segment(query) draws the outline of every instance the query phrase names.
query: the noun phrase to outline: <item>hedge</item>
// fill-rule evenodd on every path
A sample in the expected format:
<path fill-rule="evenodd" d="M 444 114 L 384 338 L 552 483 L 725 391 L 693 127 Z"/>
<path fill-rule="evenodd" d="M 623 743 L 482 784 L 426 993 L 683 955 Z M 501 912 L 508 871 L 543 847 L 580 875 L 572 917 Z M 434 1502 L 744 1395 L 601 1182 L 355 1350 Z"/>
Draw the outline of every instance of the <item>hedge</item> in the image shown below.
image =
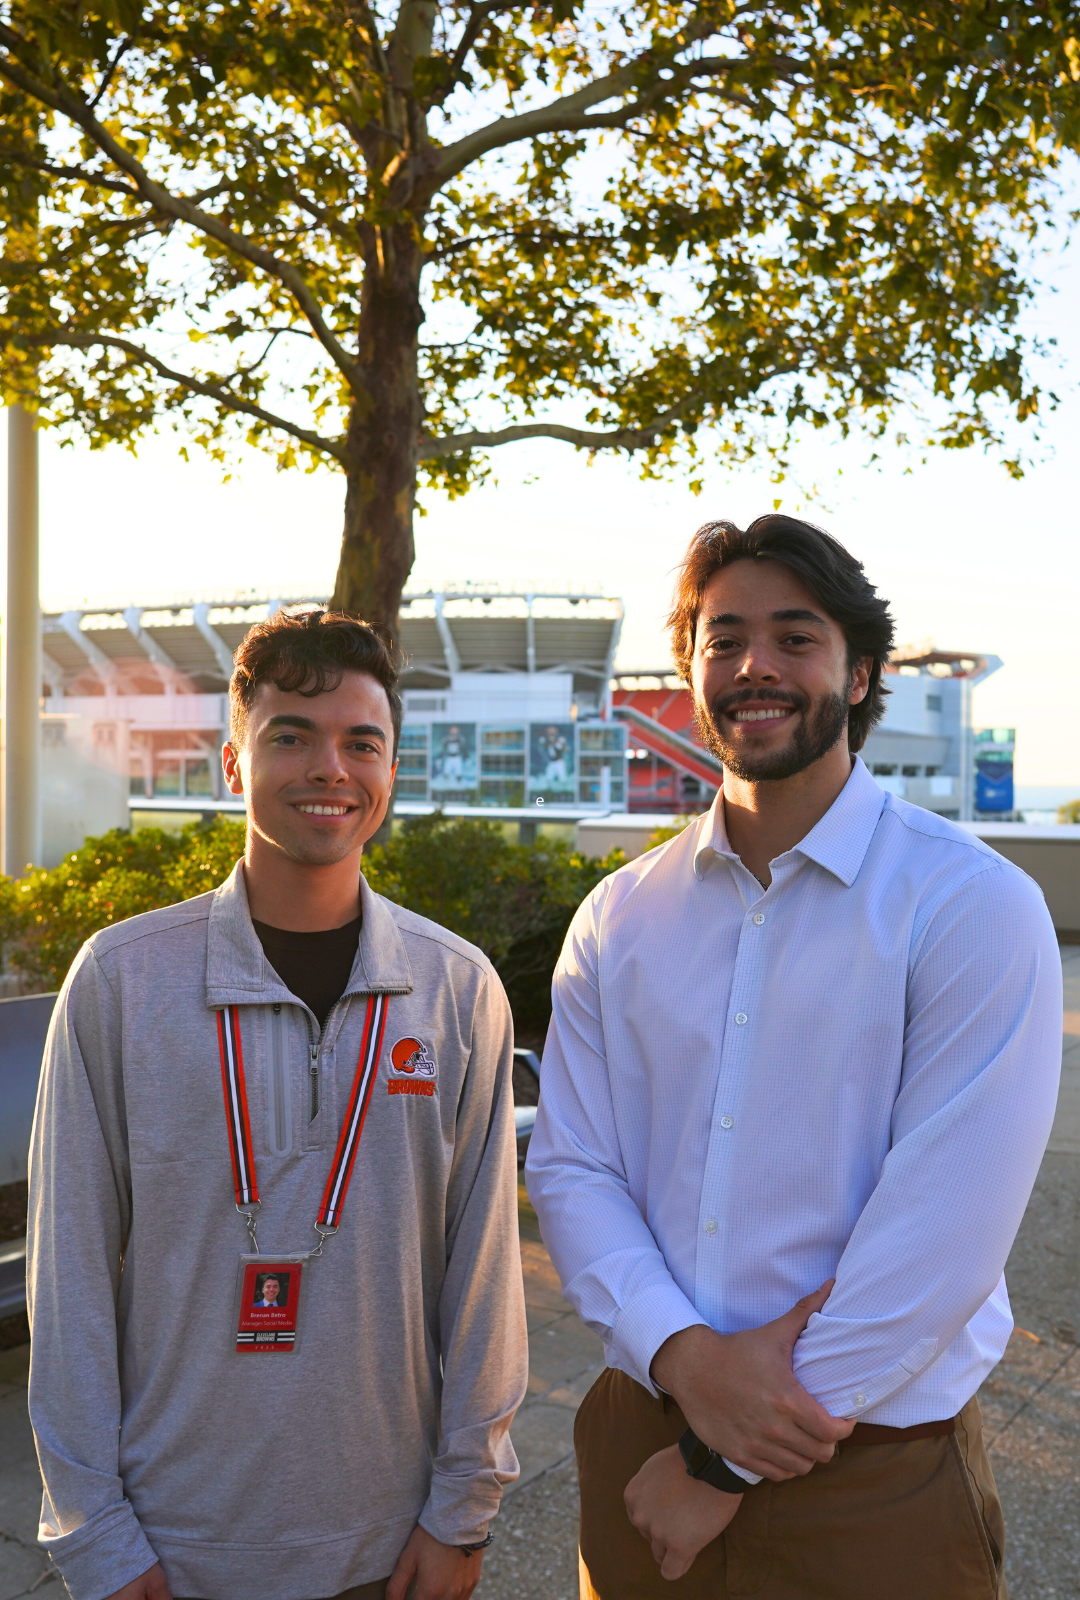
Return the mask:
<path fill-rule="evenodd" d="M 482 948 L 506 984 L 519 1030 L 538 1030 L 547 1023 L 550 978 L 569 920 L 585 895 L 624 859 L 620 851 L 602 859 L 584 857 L 558 841 L 542 838 L 528 846 L 509 842 L 501 825 L 485 820 L 447 818 L 438 813 L 406 820 L 390 841 L 365 857 L 364 872 L 373 890 L 445 926 Z M 0 941 L 5 967 L 41 989 L 58 988 L 79 948 L 96 930 L 145 911 L 172 904 L 214 888 L 228 875 L 244 847 L 244 821 L 219 817 L 208 825 L 193 823 L 177 834 L 151 828 L 132 833 L 118 829 L 88 840 L 54 869 L 36 870 L 17 880 L 0 877 Z"/>

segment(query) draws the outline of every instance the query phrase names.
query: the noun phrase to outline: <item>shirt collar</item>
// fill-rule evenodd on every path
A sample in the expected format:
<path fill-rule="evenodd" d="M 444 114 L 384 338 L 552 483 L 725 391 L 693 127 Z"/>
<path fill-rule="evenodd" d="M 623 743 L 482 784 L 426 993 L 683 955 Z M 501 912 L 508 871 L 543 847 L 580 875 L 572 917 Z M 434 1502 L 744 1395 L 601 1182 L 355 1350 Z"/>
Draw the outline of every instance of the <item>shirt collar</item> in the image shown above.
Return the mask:
<path fill-rule="evenodd" d="M 860 757 L 856 757 L 848 781 L 826 814 L 792 851 L 814 861 L 850 887 L 857 877 L 877 826 L 886 798 L 885 793 L 874 780 Z M 717 794 L 710 810 L 701 821 L 698 841 L 694 853 L 694 873 L 700 877 L 709 858 L 714 855 L 737 860 L 726 833 L 721 789 Z"/>
<path fill-rule="evenodd" d="M 266 959 L 250 917 L 242 860 L 213 895 L 210 912 L 207 941 L 207 1005 L 214 1008 L 229 1004 L 251 1004 L 291 998 L 288 991 Z M 356 958 L 344 993 L 409 992 L 413 986 L 413 976 L 402 937 L 389 905 L 371 889 L 360 875 L 362 925 Z"/>

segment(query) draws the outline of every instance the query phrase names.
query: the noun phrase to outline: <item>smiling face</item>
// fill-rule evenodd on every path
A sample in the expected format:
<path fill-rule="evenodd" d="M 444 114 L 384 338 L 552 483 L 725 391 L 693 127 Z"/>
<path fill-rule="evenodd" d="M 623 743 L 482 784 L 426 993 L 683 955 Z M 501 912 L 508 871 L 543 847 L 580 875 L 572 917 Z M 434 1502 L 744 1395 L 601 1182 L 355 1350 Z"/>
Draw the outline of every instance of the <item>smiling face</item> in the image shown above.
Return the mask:
<path fill-rule="evenodd" d="M 337 687 L 310 697 L 281 690 L 271 682 L 260 683 L 247 715 L 243 743 L 238 753 L 230 743 L 223 750 L 223 767 L 230 791 L 246 796 L 250 842 L 267 846 L 303 866 L 330 866 L 357 852 L 377 830 L 386 813 L 395 772 L 391 715 L 387 693 L 376 679 L 365 673 L 345 670 Z"/>
<path fill-rule="evenodd" d="M 275 1278 L 268 1278 L 264 1280 L 262 1288 L 262 1299 L 268 1303 L 276 1303 L 280 1292 L 280 1286 L 279 1281 Z"/>
<path fill-rule="evenodd" d="M 716 571 L 704 590 L 696 628 L 692 675 L 695 705 L 703 737 L 728 771 L 746 782 L 785 780 L 801 772 L 835 748 L 846 736 L 848 709 L 866 696 L 871 660 L 863 657 L 851 668 L 843 628 L 828 616 L 792 570 L 779 561 L 740 559 Z"/>

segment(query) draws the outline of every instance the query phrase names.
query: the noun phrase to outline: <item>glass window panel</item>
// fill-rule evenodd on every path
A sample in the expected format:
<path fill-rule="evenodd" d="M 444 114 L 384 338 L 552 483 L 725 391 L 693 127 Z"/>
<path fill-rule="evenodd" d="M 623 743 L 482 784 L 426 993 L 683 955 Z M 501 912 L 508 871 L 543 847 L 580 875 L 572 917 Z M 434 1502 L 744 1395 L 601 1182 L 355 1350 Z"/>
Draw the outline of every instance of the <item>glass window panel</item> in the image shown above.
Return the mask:
<path fill-rule="evenodd" d="M 155 795 L 167 797 L 179 796 L 181 792 L 181 761 L 175 758 L 158 758 L 154 775 L 154 789 Z"/>
<path fill-rule="evenodd" d="M 521 807 L 525 804 L 524 785 L 522 778 L 516 781 L 509 779 L 482 779 L 480 789 L 480 804 L 484 806 Z"/>
<path fill-rule="evenodd" d="M 519 754 L 497 753 L 492 755 L 483 750 L 481 757 L 481 772 L 484 777 L 502 775 L 524 777 L 524 753 Z"/>
<path fill-rule="evenodd" d="M 399 758 L 399 771 L 403 774 L 421 774 L 426 775 L 427 767 L 427 760 L 426 751 L 403 751 Z"/>
<path fill-rule="evenodd" d="M 399 749 L 403 750 L 418 751 L 426 751 L 428 742 L 428 731 L 426 726 L 404 726 L 401 733 Z"/>
<path fill-rule="evenodd" d="M 395 793 L 402 799 L 412 798 L 419 799 L 427 799 L 427 782 L 426 778 L 399 777 L 395 785 Z"/>
<path fill-rule="evenodd" d="M 625 730 L 618 726 L 605 726 L 603 727 L 583 727 L 579 729 L 580 748 L 584 751 L 620 752 L 624 749 Z"/>
<path fill-rule="evenodd" d="M 487 751 L 525 751 L 525 727 L 503 728 L 489 727 L 482 730 L 482 750 Z"/>
<path fill-rule="evenodd" d="M 212 796 L 213 793 L 209 759 L 193 760 L 185 761 L 185 794 L 191 796 Z"/>

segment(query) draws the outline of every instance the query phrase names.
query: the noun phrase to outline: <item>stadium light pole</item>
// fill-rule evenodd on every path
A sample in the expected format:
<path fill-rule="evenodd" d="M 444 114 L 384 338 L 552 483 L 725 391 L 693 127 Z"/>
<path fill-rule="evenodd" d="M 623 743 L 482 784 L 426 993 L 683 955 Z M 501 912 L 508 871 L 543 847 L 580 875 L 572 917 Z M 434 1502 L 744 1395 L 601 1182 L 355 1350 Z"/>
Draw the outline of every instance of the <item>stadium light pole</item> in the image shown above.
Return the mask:
<path fill-rule="evenodd" d="M 6 592 L 0 645 L 2 688 L 2 725 L 0 731 L 0 815 L 2 819 L 2 867 L 8 876 L 20 877 L 28 867 L 41 864 L 42 849 L 39 705 L 41 690 L 41 637 L 39 583 L 38 442 L 34 415 L 18 404 L 8 409 L 8 498 Z"/>

